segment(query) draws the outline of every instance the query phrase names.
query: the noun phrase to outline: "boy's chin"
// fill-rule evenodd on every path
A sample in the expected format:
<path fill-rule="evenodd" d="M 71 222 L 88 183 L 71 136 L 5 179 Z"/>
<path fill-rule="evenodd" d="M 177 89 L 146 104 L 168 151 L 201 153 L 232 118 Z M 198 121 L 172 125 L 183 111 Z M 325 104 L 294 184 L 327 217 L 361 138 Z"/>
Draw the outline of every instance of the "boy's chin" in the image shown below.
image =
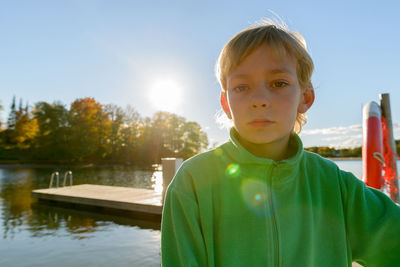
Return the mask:
<path fill-rule="evenodd" d="M 238 134 L 239 136 L 239 140 L 241 140 L 243 142 L 256 145 L 261 145 L 273 143 L 276 141 L 276 138 L 271 137 L 267 136 L 249 136 Z"/>
<path fill-rule="evenodd" d="M 242 140 L 248 143 L 256 145 L 266 145 L 274 143 L 276 140 L 277 142 L 277 140 L 269 138 L 252 138 L 250 139 L 242 138 Z"/>
<path fill-rule="evenodd" d="M 247 136 L 244 134 L 240 134 L 239 132 L 237 133 L 238 137 L 238 138 L 241 143 L 245 143 L 253 145 L 269 145 L 279 143 L 283 143 L 288 142 L 290 134 L 281 136 L 276 134 L 271 134 L 251 135 Z"/>

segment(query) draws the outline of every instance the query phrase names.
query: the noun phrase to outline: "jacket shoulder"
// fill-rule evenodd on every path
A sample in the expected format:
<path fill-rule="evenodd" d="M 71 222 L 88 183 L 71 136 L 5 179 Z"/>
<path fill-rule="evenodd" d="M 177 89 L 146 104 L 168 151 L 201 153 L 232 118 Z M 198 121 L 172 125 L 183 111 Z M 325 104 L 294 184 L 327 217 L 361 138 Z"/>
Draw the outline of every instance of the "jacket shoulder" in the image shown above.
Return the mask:
<path fill-rule="evenodd" d="M 339 185 L 345 196 L 349 187 L 361 187 L 365 186 L 364 182 L 353 174 L 353 173 L 340 169 L 338 165 L 334 162 L 319 155 L 311 152 L 305 151 L 306 164 L 308 170 L 312 170 L 312 172 L 320 181 L 322 180 L 329 184 L 334 185 L 332 183 Z"/>
<path fill-rule="evenodd" d="M 304 151 L 304 158 L 307 165 L 310 165 L 310 167 L 327 169 L 330 170 L 338 172 L 340 171 L 339 167 L 334 162 L 319 155 L 315 153 L 307 151 Z"/>
<path fill-rule="evenodd" d="M 187 184 L 187 186 L 195 186 L 199 184 L 206 184 L 220 175 L 225 168 L 225 164 L 223 159 L 225 155 L 220 146 L 216 148 L 199 154 L 198 154 L 184 161 L 178 170 L 172 182 L 173 186 L 178 186 L 178 184 Z"/>
<path fill-rule="evenodd" d="M 192 157 L 183 162 L 182 166 L 181 166 L 183 170 L 188 170 L 186 171 L 195 170 L 207 170 L 211 167 L 216 168 L 223 166 L 228 162 L 230 162 L 233 160 L 229 154 L 232 149 L 232 145 L 229 141 L 213 149 L 203 152 Z"/>

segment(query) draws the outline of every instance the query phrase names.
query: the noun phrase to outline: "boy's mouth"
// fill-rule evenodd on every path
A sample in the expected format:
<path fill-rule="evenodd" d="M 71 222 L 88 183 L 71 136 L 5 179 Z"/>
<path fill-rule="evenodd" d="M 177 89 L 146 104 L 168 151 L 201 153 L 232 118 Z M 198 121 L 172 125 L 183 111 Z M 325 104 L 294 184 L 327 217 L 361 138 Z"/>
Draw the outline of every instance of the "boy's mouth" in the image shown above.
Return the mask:
<path fill-rule="evenodd" d="M 255 119 L 249 122 L 249 126 L 250 125 L 254 127 L 266 127 L 271 125 L 276 122 L 267 119 L 261 118 L 259 119 Z"/>

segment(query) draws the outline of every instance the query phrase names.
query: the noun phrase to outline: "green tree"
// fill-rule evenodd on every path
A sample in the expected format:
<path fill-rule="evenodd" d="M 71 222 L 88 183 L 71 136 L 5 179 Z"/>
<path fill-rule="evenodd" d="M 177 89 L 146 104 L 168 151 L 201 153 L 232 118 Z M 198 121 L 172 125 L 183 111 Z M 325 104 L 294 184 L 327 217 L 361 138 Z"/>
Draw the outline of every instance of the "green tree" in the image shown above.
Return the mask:
<path fill-rule="evenodd" d="M 151 118 L 147 117 L 145 117 L 142 121 L 139 127 L 138 146 L 139 155 L 138 158 L 138 163 L 142 165 L 150 165 L 156 163 L 160 163 L 160 159 L 157 159 L 158 151 L 154 151 L 154 148 L 157 148 L 157 144 L 156 146 L 152 141 L 153 138 L 152 133 L 152 128 L 151 126 L 152 122 Z"/>
<path fill-rule="evenodd" d="M 361 157 L 362 155 L 362 147 L 360 146 L 358 147 L 356 147 L 352 149 L 352 157 Z"/>
<path fill-rule="evenodd" d="M 139 144 L 141 128 L 143 126 L 143 122 L 141 117 L 139 113 L 132 107 L 128 105 L 124 111 L 123 123 L 119 131 L 121 139 L 119 154 L 119 159 L 124 162 L 134 163 L 140 161 L 139 154 Z"/>
<path fill-rule="evenodd" d="M 123 142 L 123 137 L 121 132 L 125 124 L 124 122 L 125 116 L 123 109 L 115 105 L 111 104 L 104 106 L 104 111 L 107 115 L 110 122 L 110 129 L 106 145 L 110 157 L 114 159 L 118 158 L 121 153 L 121 150 Z"/>
<path fill-rule="evenodd" d="M 178 153 L 181 157 L 186 158 L 193 156 L 198 153 L 207 148 L 208 144 L 208 138 L 205 132 L 202 131 L 200 125 L 196 122 L 188 122 L 183 125 L 183 148 Z"/>
<path fill-rule="evenodd" d="M 15 128 L 17 112 L 16 107 L 16 103 L 15 105 L 16 100 L 15 96 L 13 96 L 12 105 L 11 103 L 10 111 L 7 122 L 7 129 L 12 130 Z"/>
<path fill-rule="evenodd" d="M 336 156 L 335 149 L 333 148 L 328 147 L 324 146 L 325 147 L 318 147 L 318 154 L 324 157 L 334 157 Z"/>
<path fill-rule="evenodd" d="M 0 115 L 0 132 L 2 129 L 2 124 L 3 126 L 2 122 L 2 118 Z M 3 107 L 0 103 L 0 113 L 3 109 Z M 1 139 L 0 142 L 1 144 Z"/>
<path fill-rule="evenodd" d="M 318 147 L 314 146 L 315 147 L 310 147 L 304 149 L 310 152 L 317 153 L 318 153 Z"/>
<path fill-rule="evenodd" d="M 187 122 L 186 119 L 180 116 L 166 112 L 158 112 L 150 119 L 148 119 L 144 126 L 143 133 L 142 151 L 144 150 L 146 154 L 146 158 L 154 163 L 159 163 L 162 157 L 180 157 L 187 158 L 200 152 L 208 146 L 208 137 L 201 129 L 200 125 L 195 122 Z"/>
<path fill-rule="evenodd" d="M 34 115 L 38 123 L 39 128 L 39 132 L 36 138 L 35 143 L 37 153 L 35 155 L 36 159 L 57 160 L 61 160 L 69 158 L 68 151 L 68 136 L 69 132 L 68 111 L 61 102 L 55 102 L 52 104 L 45 102 L 39 102 L 35 104 Z"/>

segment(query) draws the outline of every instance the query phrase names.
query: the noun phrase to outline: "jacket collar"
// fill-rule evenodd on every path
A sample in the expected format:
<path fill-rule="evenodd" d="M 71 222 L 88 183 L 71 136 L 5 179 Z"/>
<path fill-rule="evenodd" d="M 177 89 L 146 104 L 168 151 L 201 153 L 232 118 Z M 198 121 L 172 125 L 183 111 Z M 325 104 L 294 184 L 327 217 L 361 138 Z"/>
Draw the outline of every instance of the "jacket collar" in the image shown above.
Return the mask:
<path fill-rule="evenodd" d="M 230 132 L 230 140 L 223 145 L 224 150 L 236 161 L 242 164 L 256 164 L 278 166 L 284 169 L 288 168 L 292 168 L 298 164 L 303 155 L 303 144 L 300 138 L 297 134 L 293 133 L 289 141 L 289 149 L 288 153 L 290 157 L 280 161 L 275 161 L 271 159 L 265 158 L 260 158 L 255 156 L 248 151 L 241 145 L 236 137 L 237 133 L 235 129 L 231 127 Z"/>

